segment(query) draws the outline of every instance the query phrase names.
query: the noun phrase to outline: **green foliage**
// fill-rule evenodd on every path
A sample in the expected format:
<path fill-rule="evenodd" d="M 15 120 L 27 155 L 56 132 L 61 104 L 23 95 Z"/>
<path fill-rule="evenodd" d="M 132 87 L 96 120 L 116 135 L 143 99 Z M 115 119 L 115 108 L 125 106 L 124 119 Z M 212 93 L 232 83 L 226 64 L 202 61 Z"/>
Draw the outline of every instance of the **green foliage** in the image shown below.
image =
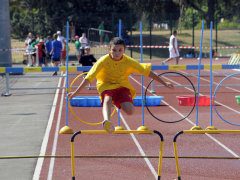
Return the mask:
<path fill-rule="evenodd" d="M 186 9 L 183 14 L 181 18 L 182 18 L 181 25 L 182 28 L 185 29 L 192 29 L 193 25 L 195 27 L 198 23 L 199 21 L 200 23 L 200 17 L 199 13 L 191 8 L 186 8 Z"/>
<path fill-rule="evenodd" d="M 149 19 L 154 23 L 167 22 L 171 28 L 179 20 L 181 4 L 178 2 L 183 2 L 184 8 L 181 18 L 181 28 L 186 29 L 192 28 L 193 18 L 194 16 L 194 26 L 197 27 L 201 26 L 201 19 L 204 18 L 208 26 L 210 21 L 216 17 L 228 20 L 223 23 L 219 23 L 219 28 L 239 28 L 237 21 L 233 20 L 233 16 L 239 19 L 240 15 L 240 0 L 206 0 L 202 1 L 196 0 L 184 0 L 180 1 L 174 0 L 95 0 L 53 0 L 49 1 L 39 0 L 10 0 L 10 12 L 12 31 L 13 36 L 19 38 L 24 38 L 28 32 L 45 36 L 47 35 L 51 35 L 58 30 L 64 31 L 67 20 L 75 25 L 78 34 L 85 32 L 90 28 L 97 28 L 101 21 L 104 21 L 104 25 L 106 30 L 114 31 L 116 35 L 118 19 L 122 19 L 124 23 L 124 30 L 129 31 L 136 24 L 140 21 L 144 21 L 144 28 L 146 31 L 149 27 Z"/>
<path fill-rule="evenodd" d="M 104 21 L 105 29 L 107 30 L 116 31 L 116 24 L 118 23 L 118 19 L 122 19 L 124 23 L 125 22 L 133 21 L 133 24 L 136 20 L 136 16 L 132 13 L 132 9 L 128 6 L 127 1 L 115 0 L 110 1 L 106 0 L 80 0 L 82 1 L 74 0 L 55 0 L 47 1 L 39 0 L 41 1 L 33 0 L 35 1 L 25 0 L 20 0 L 18 1 L 12 1 L 10 6 L 11 12 L 11 20 L 13 31 L 12 31 L 16 37 L 24 37 L 28 32 L 32 32 L 35 34 L 39 34 L 45 36 L 53 33 L 59 30 L 64 31 L 65 29 L 66 21 L 69 20 L 70 24 L 73 23 L 77 29 L 76 33 L 80 34 L 83 32 L 87 32 L 88 28 L 97 28 L 101 21 Z M 131 28 L 131 23 L 125 23 L 125 29 L 127 30 Z"/>
<path fill-rule="evenodd" d="M 235 17 L 231 20 L 224 20 L 221 22 L 219 22 L 218 27 L 219 30 L 224 30 L 229 29 L 227 30 L 234 29 L 240 29 L 240 25 L 238 21 L 237 17 Z"/>

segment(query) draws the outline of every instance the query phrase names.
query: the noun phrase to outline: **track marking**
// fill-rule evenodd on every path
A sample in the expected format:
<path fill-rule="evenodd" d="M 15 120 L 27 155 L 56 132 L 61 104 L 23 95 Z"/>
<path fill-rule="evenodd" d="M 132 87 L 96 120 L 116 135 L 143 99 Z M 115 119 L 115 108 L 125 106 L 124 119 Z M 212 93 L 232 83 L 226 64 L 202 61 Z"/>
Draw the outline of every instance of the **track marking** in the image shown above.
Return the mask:
<path fill-rule="evenodd" d="M 211 135 L 206 133 L 205 135 L 206 135 L 220 146 L 225 150 L 235 157 L 240 157 L 239 155 L 226 146 Z M 175 107 L 170 106 L 169 107 L 181 116 L 184 116 L 179 112 L 174 108 Z M 196 125 L 196 124 L 192 122 L 189 118 L 186 118 L 186 119 L 190 124 L 195 125 Z M 139 82 L 131 76 L 131 80 L 132 78 L 135 82 L 141 86 L 141 83 Z M 144 85 L 143 87 L 146 89 L 146 88 Z M 172 82 L 176 82 L 174 81 L 172 80 Z M 176 84 L 178 84 L 177 81 Z M 184 73 L 186 74 L 185 71 Z"/>
<path fill-rule="evenodd" d="M 134 134 L 130 133 L 132 134 L 130 134 L 133 140 L 139 151 L 142 156 L 146 156 L 146 155 L 138 140 L 137 139 Z M 156 180 L 158 176 L 156 171 L 155 170 L 153 166 L 149 160 L 148 158 L 144 158 L 144 159 L 146 163 L 153 175 L 154 175 L 154 176 Z M 127 129 L 128 130 L 130 130 L 130 128 L 127 123 L 125 119 L 124 118 L 120 112 L 120 116 L 122 120 L 122 121 Z"/>
<path fill-rule="evenodd" d="M 51 110 L 47 126 L 44 137 L 42 143 L 39 156 L 44 156 L 46 152 L 47 146 L 48 144 L 49 136 L 51 129 L 54 117 L 54 114 L 56 109 L 59 92 L 59 89 L 57 89 L 55 95 Z M 41 171 L 43 164 L 44 158 L 38 158 L 37 162 L 33 176 L 33 180 L 39 180 Z M 61 83 L 62 81 L 62 77 L 60 77 L 57 87 L 60 88 Z"/>
<path fill-rule="evenodd" d="M 205 134 L 214 141 L 220 146 L 224 149 L 226 150 L 235 157 L 239 157 L 239 155 L 237 154 L 229 148 L 215 138 L 209 134 Z"/>
<path fill-rule="evenodd" d="M 61 120 L 63 105 L 65 92 L 65 89 L 63 89 L 62 92 L 60 103 L 60 105 L 58 113 L 58 118 L 57 120 L 55 132 L 53 144 L 52 151 L 51 155 L 54 156 L 56 155 L 57 145 L 59 133 L 59 129 Z M 49 168 L 47 180 L 52 180 L 53 170 L 54 170 L 55 158 L 51 158 Z M 66 78 L 64 78 L 64 80 L 63 87 L 65 87 L 66 82 Z"/>

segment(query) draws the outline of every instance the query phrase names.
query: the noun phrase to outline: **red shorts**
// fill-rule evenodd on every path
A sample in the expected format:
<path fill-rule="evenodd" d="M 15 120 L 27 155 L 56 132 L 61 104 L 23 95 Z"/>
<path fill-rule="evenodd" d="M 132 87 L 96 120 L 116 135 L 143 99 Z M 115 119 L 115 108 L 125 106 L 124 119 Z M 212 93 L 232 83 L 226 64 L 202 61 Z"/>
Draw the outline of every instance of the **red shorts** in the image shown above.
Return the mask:
<path fill-rule="evenodd" d="M 133 103 L 132 96 L 129 89 L 124 87 L 119 88 L 110 90 L 106 90 L 101 93 L 102 104 L 103 104 L 104 98 L 105 96 L 109 96 L 112 97 L 113 104 L 118 108 L 120 109 L 121 107 L 121 103 L 128 102 L 129 102 Z"/>
<path fill-rule="evenodd" d="M 66 58 L 66 50 L 62 50 L 64 51 L 61 51 L 61 58 L 64 59 Z"/>

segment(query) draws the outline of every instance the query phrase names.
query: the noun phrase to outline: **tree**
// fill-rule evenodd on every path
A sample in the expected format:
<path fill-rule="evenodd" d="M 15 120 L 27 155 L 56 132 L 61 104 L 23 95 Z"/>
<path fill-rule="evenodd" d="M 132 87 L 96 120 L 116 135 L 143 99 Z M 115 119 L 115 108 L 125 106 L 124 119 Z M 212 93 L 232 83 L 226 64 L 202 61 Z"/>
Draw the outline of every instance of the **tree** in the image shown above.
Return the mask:
<path fill-rule="evenodd" d="M 203 1 L 195 0 L 179 0 L 178 2 L 181 8 L 181 15 L 182 15 L 184 10 L 186 10 L 186 8 L 190 7 L 196 10 L 207 23 L 207 27 L 211 26 L 210 25 L 210 21 L 216 22 L 215 21 L 217 20 L 218 22 L 220 17 L 233 18 L 233 16 L 237 16 L 240 17 L 240 4 L 239 0 L 201 0 Z"/>
<path fill-rule="evenodd" d="M 122 18 L 126 23 L 130 19 L 128 15 L 131 14 L 132 10 L 128 5 L 127 1 L 115 0 L 110 1 L 106 0 L 80 0 L 53 0 L 49 1 L 39 0 L 15 0 L 11 2 L 11 16 L 13 31 L 18 37 L 21 37 L 29 32 L 45 35 L 50 34 L 59 30 L 65 31 L 64 25 L 65 26 L 67 20 L 74 23 L 79 34 L 84 31 L 86 32 L 88 28 L 93 27 L 97 28 L 101 21 L 104 20 L 105 22 L 105 29 L 112 30 L 114 25 L 117 21 L 113 19 L 117 19 Z M 23 33 L 18 31 L 23 27 Z M 129 23 L 125 27 L 129 30 Z M 135 21 L 136 17 L 131 20 Z"/>

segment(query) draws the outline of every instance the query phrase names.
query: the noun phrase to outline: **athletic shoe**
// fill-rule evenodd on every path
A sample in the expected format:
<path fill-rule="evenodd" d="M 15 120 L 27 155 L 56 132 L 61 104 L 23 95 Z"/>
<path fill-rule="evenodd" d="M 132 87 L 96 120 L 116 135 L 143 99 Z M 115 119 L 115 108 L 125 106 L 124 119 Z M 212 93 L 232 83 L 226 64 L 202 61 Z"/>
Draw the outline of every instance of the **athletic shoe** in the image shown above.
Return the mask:
<path fill-rule="evenodd" d="M 102 122 L 103 128 L 103 129 L 107 131 L 108 133 L 112 133 L 114 131 L 114 127 L 110 121 L 109 120 L 105 120 Z"/>
<path fill-rule="evenodd" d="M 52 76 L 56 76 L 57 75 L 57 71 L 55 71 L 52 75 Z"/>

